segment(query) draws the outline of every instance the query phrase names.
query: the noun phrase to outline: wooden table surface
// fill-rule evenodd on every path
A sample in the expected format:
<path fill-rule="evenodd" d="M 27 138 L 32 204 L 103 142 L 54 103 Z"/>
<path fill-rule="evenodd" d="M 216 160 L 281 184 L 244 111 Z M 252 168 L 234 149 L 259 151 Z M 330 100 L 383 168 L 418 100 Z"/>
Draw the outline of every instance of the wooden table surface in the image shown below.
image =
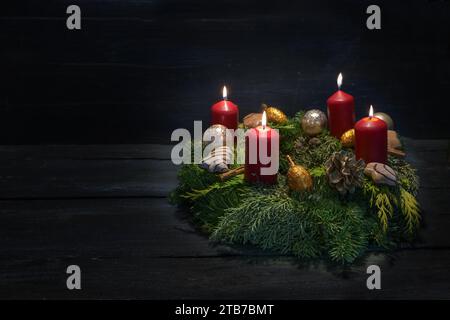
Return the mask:
<path fill-rule="evenodd" d="M 450 201 L 449 140 L 414 140 L 406 139 L 409 161 L 419 168 L 422 185 L 419 196 L 423 210 L 424 226 L 416 243 L 388 254 L 376 252 L 371 253 L 350 267 L 342 267 L 321 262 L 311 264 L 300 262 L 291 257 L 273 255 L 248 247 L 213 246 L 204 235 L 199 234 L 189 220 L 188 214 L 169 204 L 167 197 L 177 184 L 176 176 L 177 168 L 169 161 L 171 147 L 164 145 L 126 145 L 0 146 L 0 298 L 68 299 L 89 298 L 113 299 L 117 298 L 182 299 L 190 298 L 211 299 L 307 299 L 384 298 L 391 299 L 450 298 Z M 380 265 L 382 274 L 382 290 L 369 291 L 366 287 L 366 267 L 371 264 Z M 80 266 L 82 274 L 82 290 L 67 290 L 66 285 L 66 267 L 73 264 Z"/>

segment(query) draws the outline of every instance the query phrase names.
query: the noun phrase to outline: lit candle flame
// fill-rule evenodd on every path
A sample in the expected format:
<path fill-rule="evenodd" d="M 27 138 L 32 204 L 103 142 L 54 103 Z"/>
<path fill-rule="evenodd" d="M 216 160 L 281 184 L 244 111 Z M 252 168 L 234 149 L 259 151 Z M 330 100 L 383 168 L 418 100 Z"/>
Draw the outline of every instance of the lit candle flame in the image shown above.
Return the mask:
<path fill-rule="evenodd" d="M 342 83 L 343 78 L 342 73 L 339 73 L 337 80 L 338 89 L 340 90 Z"/>
<path fill-rule="evenodd" d="M 223 99 L 226 100 L 227 100 L 227 89 L 225 85 L 223 88 L 222 95 L 223 93 Z"/>
<path fill-rule="evenodd" d="M 267 120 L 266 111 L 263 112 L 261 123 L 264 130 L 266 127 Z"/>
<path fill-rule="evenodd" d="M 370 105 L 369 114 L 369 118 L 372 118 L 373 116 L 374 111 L 373 113 L 373 107 L 374 106 Z"/>

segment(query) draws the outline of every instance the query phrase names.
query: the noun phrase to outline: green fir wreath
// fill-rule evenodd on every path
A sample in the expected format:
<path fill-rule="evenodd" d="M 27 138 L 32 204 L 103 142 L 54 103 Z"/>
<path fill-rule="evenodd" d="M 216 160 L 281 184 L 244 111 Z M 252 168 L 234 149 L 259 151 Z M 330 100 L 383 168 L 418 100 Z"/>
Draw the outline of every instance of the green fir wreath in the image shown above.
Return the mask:
<path fill-rule="evenodd" d="M 246 184 L 242 173 L 226 181 L 221 181 L 218 176 L 205 170 L 194 164 L 182 165 L 178 173 L 179 185 L 171 195 L 171 202 L 189 208 L 194 222 L 215 242 L 229 244 L 250 244 L 263 249 L 288 255 L 293 255 L 302 259 L 327 258 L 340 263 L 350 263 L 371 249 L 392 249 L 403 243 L 412 241 L 420 224 L 419 204 L 415 198 L 420 184 L 415 169 L 403 159 L 389 156 L 388 165 L 397 172 L 397 186 L 375 185 L 369 177 L 365 176 L 361 187 L 356 189 L 355 193 L 343 196 L 329 186 L 326 176 L 325 163 L 333 153 L 344 149 L 352 153 L 352 149 L 343 148 L 339 140 L 330 135 L 326 130 L 316 137 L 321 144 L 310 144 L 300 125 L 304 112 L 299 112 L 283 125 L 270 124 L 272 128 L 278 129 L 282 138 L 280 142 L 280 170 L 277 184 L 273 186 L 261 186 Z M 291 155 L 295 162 L 305 167 L 313 178 L 313 190 L 300 193 L 289 190 L 286 181 L 286 174 L 289 167 L 285 155 Z"/>

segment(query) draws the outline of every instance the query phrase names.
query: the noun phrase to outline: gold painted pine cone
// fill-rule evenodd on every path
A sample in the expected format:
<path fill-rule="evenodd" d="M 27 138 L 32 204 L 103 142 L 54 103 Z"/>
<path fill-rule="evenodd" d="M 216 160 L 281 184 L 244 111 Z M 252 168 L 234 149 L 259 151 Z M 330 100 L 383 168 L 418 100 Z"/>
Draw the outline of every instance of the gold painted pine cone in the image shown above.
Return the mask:
<path fill-rule="evenodd" d="M 355 130 L 353 129 L 351 129 L 342 134 L 340 140 L 343 147 L 350 148 L 354 146 L 355 136 Z"/>
<path fill-rule="evenodd" d="M 262 104 L 262 107 L 263 111 L 266 111 L 267 120 L 270 122 L 277 124 L 284 124 L 288 122 L 288 119 L 286 115 L 279 109 L 278 108 L 269 106 L 265 104 Z"/>
<path fill-rule="evenodd" d="M 311 190 L 313 183 L 312 178 L 307 169 L 302 166 L 295 164 L 289 155 L 287 157 L 290 167 L 287 173 L 287 182 L 290 189 L 294 191 L 302 191 Z"/>

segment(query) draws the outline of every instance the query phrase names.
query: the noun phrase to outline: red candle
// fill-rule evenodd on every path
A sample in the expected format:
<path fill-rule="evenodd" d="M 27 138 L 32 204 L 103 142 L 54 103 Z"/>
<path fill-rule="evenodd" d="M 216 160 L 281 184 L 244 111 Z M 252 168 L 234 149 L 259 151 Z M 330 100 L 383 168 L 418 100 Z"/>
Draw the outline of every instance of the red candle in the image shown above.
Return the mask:
<path fill-rule="evenodd" d="M 227 90 L 225 86 L 223 88 L 223 100 L 216 103 L 211 107 L 211 125 L 218 124 L 223 125 L 229 129 L 237 129 L 238 125 L 239 117 L 239 111 L 237 105 L 236 105 L 230 101 L 227 101 Z"/>
<path fill-rule="evenodd" d="M 277 181 L 277 175 L 279 163 L 279 136 L 278 131 L 271 128 L 266 125 L 266 113 L 264 110 L 262 118 L 262 125 L 255 128 L 250 129 L 246 132 L 245 151 L 245 170 L 244 176 L 246 181 L 253 183 L 275 184 Z M 264 172 L 264 170 L 268 170 L 271 172 Z"/>
<path fill-rule="evenodd" d="M 342 134 L 354 127 L 355 117 L 354 104 L 354 100 L 353 96 L 346 93 L 340 90 L 342 83 L 342 74 L 340 73 L 337 80 L 338 86 L 338 91 L 328 98 L 327 102 L 328 116 L 328 121 L 330 132 L 333 136 L 339 139 L 341 138 Z"/>
<path fill-rule="evenodd" d="M 369 113 L 369 117 L 366 117 L 358 121 L 355 126 L 355 153 L 357 159 L 363 159 L 366 164 L 372 162 L 387 163 L 387 126 L 385 122 L 377 117 L 373 117 L 373 109 L 371 105 Z"/>

